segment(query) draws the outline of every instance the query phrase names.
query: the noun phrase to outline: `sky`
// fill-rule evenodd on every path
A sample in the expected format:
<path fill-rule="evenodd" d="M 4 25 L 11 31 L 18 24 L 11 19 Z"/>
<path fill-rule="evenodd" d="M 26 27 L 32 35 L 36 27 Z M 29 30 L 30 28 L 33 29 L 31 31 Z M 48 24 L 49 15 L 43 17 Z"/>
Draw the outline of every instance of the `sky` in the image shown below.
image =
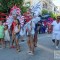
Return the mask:
<path fill-rule="evenodd" d="M 53 0 L 53 2 L 56 6 L 60 6 L 60 0 Z"/>

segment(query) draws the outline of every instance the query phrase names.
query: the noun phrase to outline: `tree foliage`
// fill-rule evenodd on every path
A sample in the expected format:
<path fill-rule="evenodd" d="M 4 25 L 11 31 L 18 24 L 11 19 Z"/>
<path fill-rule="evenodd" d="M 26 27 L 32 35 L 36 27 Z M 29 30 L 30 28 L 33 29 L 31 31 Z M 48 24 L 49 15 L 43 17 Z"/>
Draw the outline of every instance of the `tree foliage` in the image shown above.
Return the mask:
<path fill-rule="evenodd" d="M 8 12 L 8 9 L 14 5 L 15 4 L 20 7 L 23 6 L 24 0 L 0 0 L 0 12 Z"/>
<path fill-rule="evenodd" d="M 43 9 L 42 11 L 42 15 L 44 15 L 48 14 L 48 10 Z"/>
<path fill-rule="evenodd" d="M 28 7 L 24 6 L 21 6 L 21 12 L 22 14 L 26 12 L 27 12 Z"/>
<path fill-rule="evenodd" d="M 56 17 L 57 15 L 52 12 L 49 12 L 50 16 L 55 19 L 56 19 Z"/>

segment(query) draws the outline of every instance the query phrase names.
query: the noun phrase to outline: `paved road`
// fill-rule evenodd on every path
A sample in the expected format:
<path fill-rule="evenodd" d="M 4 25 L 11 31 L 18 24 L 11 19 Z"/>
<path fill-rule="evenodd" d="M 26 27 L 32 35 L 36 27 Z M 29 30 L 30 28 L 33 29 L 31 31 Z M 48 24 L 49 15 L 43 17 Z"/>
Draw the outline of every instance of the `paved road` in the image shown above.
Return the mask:
<path fill-rule="evenodd" d="M 55 46 L 52 45 L 51 36 L 51 34 L 41 34 L 39 35 L 38 36 L 38 46 L 35 51 L 35 55 L 31 56 L 32 55 L 29 55 L 27 51 L 28 51 L 27 41 L 26 39 L 24 43 L 20 43 L 21 47 L 21 52 L 18 53 L 18 51 L 17 53 L 15 49 L 10 49 L 6 48 L 4 49 L 0 49 L 0 60 L 55 60 L 54 57 L 54 51 L 56 50 Z M 60 47 L 59 48 L 60 50 Z"/>

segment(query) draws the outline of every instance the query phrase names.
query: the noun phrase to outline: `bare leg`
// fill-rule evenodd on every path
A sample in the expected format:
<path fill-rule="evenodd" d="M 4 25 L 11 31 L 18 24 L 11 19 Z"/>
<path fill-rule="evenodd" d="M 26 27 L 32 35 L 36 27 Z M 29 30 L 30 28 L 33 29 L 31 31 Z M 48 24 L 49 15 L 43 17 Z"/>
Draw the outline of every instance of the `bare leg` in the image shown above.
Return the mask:
<path fill-rule="evenodd" d="M 34 55 L 34 45 L 33 36 L 31 36 L 30 42 L 31 46 L 31 50 Z"/>
<path fill-rule="evenodd" d="M 16 39 L 16 48 L 18 52 L 20 52 L 20 48 L 18 39 Z"/>
<path fill-rule="evenodd" d="M 36 48 L 37 44 L 37 33 L 35 33 L 34 38 L 34 45 Z"/>
<path fill-rule="evenodd" d="M 15 36 L 13 32 L 12 35 L 12 47 L 15 41 Z"/>
<path fill-rule="evenodd" d="M 31 51 L 31 47 L 30 40 L 30 36 L 28 36 L 28 41 L 27 41 L 29 48 L 30 52 Z"/>
<path fill-rule="evenodd" d="M 4 41 L 5 40 L 1 39 L 1 43 L 3 48 L 4 48 Z"/>
<path fill-rule="evenodd" d="M 59 44 L 59 40 L 56 41 L 56 46 L 60 45 Z"/>
<path fill-rule="evenodd" d="M 10 41 L 8 41 L 9 47 L 10 49 Z"/>

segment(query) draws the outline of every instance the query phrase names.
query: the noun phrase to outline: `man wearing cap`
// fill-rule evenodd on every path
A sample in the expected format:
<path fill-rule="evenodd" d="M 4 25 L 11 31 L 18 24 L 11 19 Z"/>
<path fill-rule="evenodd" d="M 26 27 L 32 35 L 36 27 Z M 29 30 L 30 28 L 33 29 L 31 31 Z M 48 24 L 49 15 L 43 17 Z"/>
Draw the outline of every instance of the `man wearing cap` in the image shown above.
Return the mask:
<path fill-rule="evenodd" d="M 56 44 L 56 49 L 58 49 L 59 42 L 60 38 L 60 16 L 57 16 L 57 20 L 54 20 L 52 24 L 52 38 L 53 44 Z"/>

